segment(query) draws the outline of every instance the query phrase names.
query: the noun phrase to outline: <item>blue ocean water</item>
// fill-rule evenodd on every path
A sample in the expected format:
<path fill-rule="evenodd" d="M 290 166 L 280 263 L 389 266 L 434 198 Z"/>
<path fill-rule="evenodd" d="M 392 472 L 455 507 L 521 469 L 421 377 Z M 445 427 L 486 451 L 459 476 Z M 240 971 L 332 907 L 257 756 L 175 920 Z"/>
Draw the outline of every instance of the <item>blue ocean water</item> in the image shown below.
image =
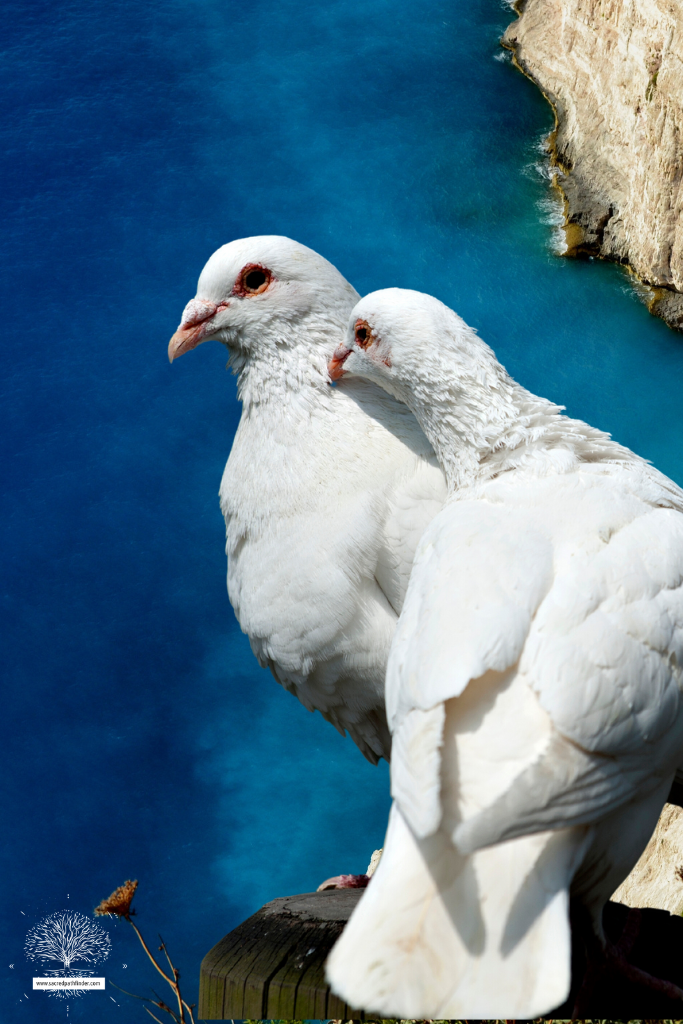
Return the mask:
<path fill-rule="evenodd" d="M 388 806 L 386 767 L 373 768 L 319 716 L 312 716 L 257 666 L 227 601 L 218 484 L 240 411 L 221 347 L 207 344 L 169 367 L 165 347 L 208 255 L 231 238 L 260 233 L 289 234 L 331 259 L 361 292 L 395 284 L 433 292 L 480 330 L 518 380 L 613 434 L 683 484 L 682 338 L 649 316 L 616 266 L 563 261 L 554 255 L 550 188 L 538 170 L 540 141 L 553 124 L 541 94 L 502 58 L 497 42 L 512 14 L 499 0 L 390 2 L 179 0 L 141 4 L 75 0 L 57 4 L 7 5 L 2 164 L 4 328 L 1 419 L 4 708 L 2 902 L 0 933 L 3 1021 L 143 1021 L 144 1006 L 111 989 L 66 1004 L 30 989 L 33 970 L 22 954 L 25 931 L 45 914 L 66 907 L 87 912 L 125 878 L 139 878 L 138 923 L 151 942 L 161 932 L 194 1000 L 200 959 L 219 938 L 269 898 L 312 889 L 331 873 L 362 870 L 383 836 Z M 114 948 L 103 974 L 128 990 L 145 995 L 156 980 L 124 922 L 110 925 Z"/>

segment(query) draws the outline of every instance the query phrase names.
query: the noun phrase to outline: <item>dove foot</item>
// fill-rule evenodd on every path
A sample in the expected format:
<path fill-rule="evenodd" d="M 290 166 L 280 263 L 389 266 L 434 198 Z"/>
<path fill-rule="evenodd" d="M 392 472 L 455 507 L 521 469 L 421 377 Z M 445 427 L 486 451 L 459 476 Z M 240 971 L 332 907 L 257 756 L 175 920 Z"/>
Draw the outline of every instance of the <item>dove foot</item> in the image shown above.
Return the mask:
<path fill-rule="evenodd" d="M 354 875 L 352 874 L 344 874 L 332 877 L 326 880 L 318 886 L 317 891 L 322 891 L 330 889 L 361 888 L 366 887 L 379 863 L 382 855 L 383 850 L 379 849 L 374 851 L 371 859 L 365 874 Z"/>
<path fill-rule="evenodd" d="M 326 880 L 318 886 L 316 891 L 322 891 L 330 889 L 361 888 L 366 887 L 369 881 L 369 876 L 365 874 L 356 875 L 348 874 L 341 874 L 343 875 L 334 876 Z"/>

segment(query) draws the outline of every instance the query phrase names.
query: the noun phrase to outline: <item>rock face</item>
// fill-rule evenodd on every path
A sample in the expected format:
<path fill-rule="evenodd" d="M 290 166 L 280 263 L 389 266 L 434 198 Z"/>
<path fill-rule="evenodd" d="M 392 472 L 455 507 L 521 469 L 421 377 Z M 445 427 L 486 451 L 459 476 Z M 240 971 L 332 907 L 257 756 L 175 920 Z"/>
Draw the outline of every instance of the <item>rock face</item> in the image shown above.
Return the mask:
<path fill-rule="evenodd" d="M 631 873 L 612 896 L 612 900 L 636 908 L 657 908 L 677 915 L 683 913 L 683 878 L 677 873 L 683 869 L 683 808 L 666 803 L 649 844 Z"/>
<path fill-rule="evenodd" d="M 551 158 L 557 169 L 557 184 L 565 198 L 567 256 L 594 255 L 628 265 L 650 289 L 650 310 L 678 329 L 683 329 L 683 98 L 683 4 L 678 0 L 520 0 L 517 6 L 519 17 L 507 30 L 502 43 L 514 52 L 517 64 L 538 85 L 554 107 L 557 127 L 551 138 Z"/>

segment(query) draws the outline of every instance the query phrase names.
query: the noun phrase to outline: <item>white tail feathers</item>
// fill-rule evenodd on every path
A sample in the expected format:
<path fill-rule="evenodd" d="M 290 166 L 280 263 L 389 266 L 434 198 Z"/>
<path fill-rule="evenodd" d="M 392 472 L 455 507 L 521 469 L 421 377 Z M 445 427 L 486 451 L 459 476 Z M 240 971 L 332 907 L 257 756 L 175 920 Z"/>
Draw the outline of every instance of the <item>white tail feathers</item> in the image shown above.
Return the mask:
<path fill-rule="evenodd" d="M 463 857 L 442 830 L 423 840 L 416 839 L 395 805 L 390 818 L 383 856 L 370 885 L 328 959 L 327 976 L 333 990 L 349 1004 L 381 1015 L 405 1018 L 534 1018 L 562 1004 L 569 991 L 571 941 L 568 914 L 568 886 L 591 838 L 591 830 L 580 827 L 519 838 Z"/>
<path fill-rule="evenodd" d="M 441 703 L 426 711 L 416 708 L 407 713 L 394 732 L 392 750 L 391 791 L 411 829 L 420 839 L 436 832 L 441 822 L 442 815 L 440 787 L 441 755 L 445 717 L 445 705 Z"/>

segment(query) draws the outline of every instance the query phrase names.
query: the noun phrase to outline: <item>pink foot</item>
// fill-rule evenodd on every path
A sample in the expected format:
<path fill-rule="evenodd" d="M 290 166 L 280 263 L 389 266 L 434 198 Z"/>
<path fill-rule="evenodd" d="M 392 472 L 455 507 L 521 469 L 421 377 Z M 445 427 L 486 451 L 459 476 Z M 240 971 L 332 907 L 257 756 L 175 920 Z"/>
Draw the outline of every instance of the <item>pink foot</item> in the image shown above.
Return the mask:
<path fill-rule="evenodd" d="M 364 874 L 357 875 L 347 874 L 342 874 L 328 879 L 318 886 L 317 891 L 322 891 L 332 889 L 363 888 L 367 886 L 370 879 L 368 875 Z"/>

